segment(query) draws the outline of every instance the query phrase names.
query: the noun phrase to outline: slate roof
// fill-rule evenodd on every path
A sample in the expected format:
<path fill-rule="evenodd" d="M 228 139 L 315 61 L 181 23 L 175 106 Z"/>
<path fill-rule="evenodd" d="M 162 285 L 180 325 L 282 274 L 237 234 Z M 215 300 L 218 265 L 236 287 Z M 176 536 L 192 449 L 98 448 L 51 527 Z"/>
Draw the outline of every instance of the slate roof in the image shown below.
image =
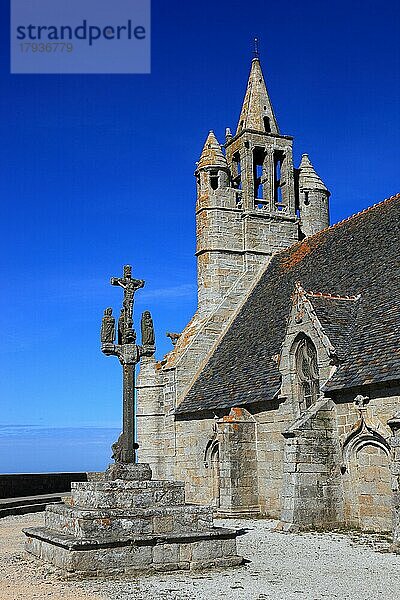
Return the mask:
<path fill-rule="evenodd" d="M 273 356 L 280 353 L 291 303 L 291 298 L 296 282 L 300 282 L 304 290 L 314 290 L 335 296 L 361 296 L 354 317 L 354 327 L 347 341 L 346 359 L 326 386 L 326 390 L 331 391 L 343 388 L 400 379 L 400 194 L 312 236 L 275 255 L 230 327 L 216 348 L 176 412 L 181 414 L 271 401 L 280 389 L 280 374 Z M 349 321 L 337 304 L 330 304 L 329 311 L 322 301 L 317 310 L 334 337 L 340 330 L 338 324 L 331 319 L 333 312 L 340 311 L 336 320 Z"/>
<path fill-rule="evenodd" d="M 351 340 L 351 335 L 354 329 L 358 306 L 359 306 L 360 296 L 346 297 L 342 297 L 318 294 L 306 294 L 312 305 L 325 333 L 334 347 L 337 355 L 339 359 L 344 359 L 347 353 L 349 344 Z"/>

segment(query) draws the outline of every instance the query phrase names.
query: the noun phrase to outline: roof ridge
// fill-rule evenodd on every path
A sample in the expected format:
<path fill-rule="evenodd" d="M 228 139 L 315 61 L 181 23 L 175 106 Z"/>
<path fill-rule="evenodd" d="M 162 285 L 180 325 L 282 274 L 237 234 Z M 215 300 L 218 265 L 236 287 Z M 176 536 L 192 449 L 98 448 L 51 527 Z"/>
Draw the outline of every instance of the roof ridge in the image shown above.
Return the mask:
<path fill-rule="evenodd" d="M 347 295 L 345 296 L 321 292 L 305 291 L 306 296 L 316 297 L 329 298 L 329 299 L 346 300 L 356 301 L 361 298 L 361 294 L 353 295 Z"/>
<path fill-rule="evenodd" d="M 300 248 L 304 244 L 309 245 L 309 250 L 311 250 L 311 243 L 318 239 L 320 235 L 332 230 L 345 224 L 358 217 L 395 200 L 400 200 L 400 192 L 396 194 L 370 206 L 346 218 L 315 233 L 314 234 L 296 242 L 290 246 L 278 250 L 273 256 L 273 258 L 283 256 L 286 254 L 290 254 L 296 248 Z M 266 268 L 268 268 L 269 262 Z"/>
<path fill-rule="evenodd" d="M 400 198 L 400 192 L 372 205 L 337 222 L 332 225 L 321 230 L 313 235 L 317 235 L 327 230 L 332 229 L 345 223 L 363 214 L 371 211 L 385 204 Z M 312 238 L 313 236 L 309 236 Z"/>

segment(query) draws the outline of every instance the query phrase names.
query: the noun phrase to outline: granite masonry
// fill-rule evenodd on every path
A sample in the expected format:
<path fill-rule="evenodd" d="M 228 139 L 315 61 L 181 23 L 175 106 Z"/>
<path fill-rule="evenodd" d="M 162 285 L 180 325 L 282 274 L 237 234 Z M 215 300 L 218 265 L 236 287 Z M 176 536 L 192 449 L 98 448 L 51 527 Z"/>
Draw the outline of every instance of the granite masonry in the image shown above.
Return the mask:
<path fill-rule="evenodd" d="M 149 463 L 157 477 L 184 480 L 189 502 L 212 505 L 219 515 L 261 515 L 279 519 L 282 529 L 350 527 L 394 533 L 395 545 L 400 543 L 399 489 L 400 327 L 399 251 L 400 247 L 400 195 L 392 197 L 336 225 L 329 227 L 329 192 L 305 153 L 297 169 L 293 163 L 293 137 L 281 134 L 257 55 L 252 62 L 246 93 L 235 133 L 228 129 L 223 147 L 212 131 L 208 135 L 195 172 L 197 188 L 196 208 L 198 309 L 182 333 L 169 334 L 174 348 L 159 362 L 153 356 L 143 359 L 137 383 L 138 401 L 139 462 Z"/>

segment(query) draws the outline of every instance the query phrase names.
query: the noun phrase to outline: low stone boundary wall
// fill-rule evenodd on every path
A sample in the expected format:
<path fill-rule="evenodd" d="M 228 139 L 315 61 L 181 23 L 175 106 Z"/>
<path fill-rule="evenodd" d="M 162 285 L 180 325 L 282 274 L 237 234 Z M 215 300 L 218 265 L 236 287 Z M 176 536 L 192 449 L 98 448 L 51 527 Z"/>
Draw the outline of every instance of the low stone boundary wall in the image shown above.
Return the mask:
<path fill-rule="evenodd" d="M 69 492 L 71 488 L 71 482 L 78 482 L 87 481 L 87 473 L 83 472 L 76 472 L 74 473 L 38 473 L 16 474 L 0 474 L 0 499 L 52 494 Z"/>

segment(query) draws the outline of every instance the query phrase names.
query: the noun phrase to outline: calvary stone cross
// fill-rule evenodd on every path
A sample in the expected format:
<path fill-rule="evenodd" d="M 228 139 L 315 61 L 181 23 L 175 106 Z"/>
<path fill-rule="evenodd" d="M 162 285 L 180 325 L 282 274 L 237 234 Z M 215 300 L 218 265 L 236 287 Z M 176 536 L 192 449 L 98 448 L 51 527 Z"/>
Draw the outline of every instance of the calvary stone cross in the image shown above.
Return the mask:
<path fill-rule="evenodd" d="M 115 319 L 112 315 L 112 308 L 107 308 L 104 312 L 101 331 L 101 351 L 108 356 L 113 355 L 118 357 L 123 369 L 123 430 L 118 440 L 113 445 L 113 457 L 116 463 L 130 464 L 135 462 L 138 445 L 135 441 L 135 367 L 142 356 L 150 356 L 155 353 L 154 338 L 154 329 L 150 313 L 146 311 L 142 318 L 142 346 L 136 346 L 136 335 L 133 325 L 133 315 L 134 295 L 136 291 L 144 286 L 145 281 L 132 278 L 132 269 L 131 265 L 125 265 L 123 278 L 111 277 L 111 285 L 121 287 L 124 291 L 123 307 L 118 322 L 118 335 L 117 344 L 115 344 Z M 146 344 L 146 340 L 153 340 L 153 345 Z"/>

